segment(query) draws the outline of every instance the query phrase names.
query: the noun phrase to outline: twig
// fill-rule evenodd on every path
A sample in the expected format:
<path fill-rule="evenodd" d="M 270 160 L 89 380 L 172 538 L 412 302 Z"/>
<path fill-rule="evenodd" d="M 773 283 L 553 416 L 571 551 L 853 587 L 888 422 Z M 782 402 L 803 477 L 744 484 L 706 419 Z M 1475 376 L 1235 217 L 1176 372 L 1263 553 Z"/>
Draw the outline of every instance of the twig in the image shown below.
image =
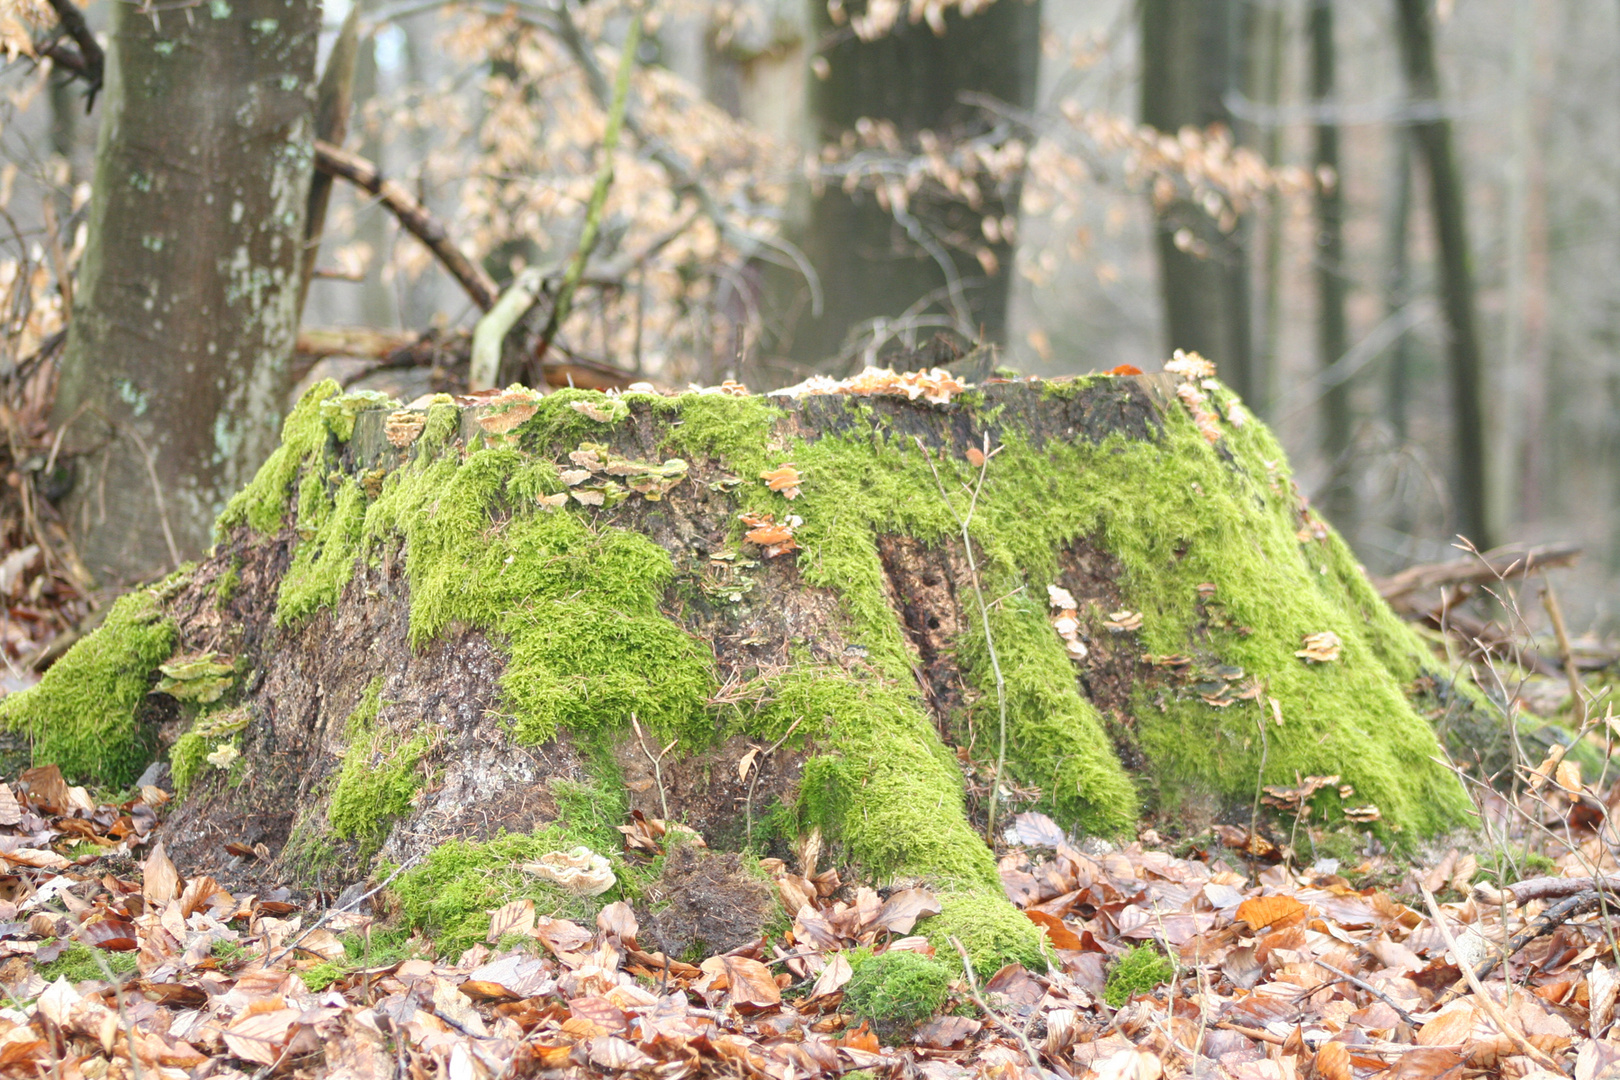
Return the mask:
<path fill-rule="evenodd" d="M 1394 1010 L 1405 1023 L 1415 1027 L 1419 1023 L 1406 1010 L 1393 999 L 1370 984 L 1317 958 L 1316 964 L 1335 975 L 1338 979 L 1348 982 L 1370 994 Z"/>
<path fill-rule="evenodd" d="M 71 37 L 79 49 L 79 63 L 75 68 L 75 74 L 86 82 L 86 115 L 91 112 L 96 97 L 103 86 L 104 66 L 104 53 L 87 23 L 81 10 L 73 0 L 48 0 L 59 21 L 61 29 Z"/>
<path fill-rule="evenodd" d="M 1471 967 L 1464 962 L 1464 956 L 1432 893 L 1423 882 L 1417 881 L 1417 885 L 1435 925 L 1460 967 L 1481 1008 L 1501 1032 L 1521 1052 L 1543 1067 L 1561 1075 L 1564 1070 L 1553 1058 L 1529 1041 L 1507 1018 L 1494 998 L 1489 995 Z"/>
<path fill-rule="evenodd" d="M 1588 891 L 1568 898 L 1547 909 L 1522 930 L 1511 938 L 1501 950 L 1481 962 L 1472 972 L 1474 980 L 1482 980 L 1532 941 L 1574 918 L 1587 913 L 1599 907 L 1600 895 L 1597 891 Z M 1432 1009 L 1437 1010 L 1460 997 L 1471 984 L 1466 975 L 1461 977 L 1434 1002 Z"/>
<path fill-rule="evenodd" d="M 357 907 L 361 903 L 385 888 L 401 874 L 421 860 L 424 854 L 418 854 L 407 860 L 399 866 L 383 881 L 363 894 L 343 904 L 330 908 L 314 923 L 291 942 L 272 955 L 268 955 L 263 964 L 268 969 L 274 962 L 297 948 L 299 944 L 327 923 L 337 913 Z"/>
<path fill-rule="evenodd" d="M 1607 875 L 1570 878 L 1546 877 L 1534 878 L 1518 882 L 1502 890 L 1517 904 L 1524 904 L 1530 901 L 1567 897 L 1580 893 L 1597 890 L 1620 893 L 1620 875 Z"/>
<path fill-rule="evenodd" d="M 589 202 L 580 237 L 537 348 L 537 354 L 543 358 L 553 339 L 570 312 L 573 298 L 584 272 L 587 261 L 597 245 L 605 202 L 614 178 L 614 156 L 617 150 L 630 92 L 631 75 L 636 65 L 636 52 L 639 45 L 643 16 L 639 10 L 631 20 L 623 44 L 601 147 L 602 159 Z"/>
<path fill-rule="evenodd" d="M 991 1021 L 1017 1039 L 1031 1067 L 1039 1070 L 1043 1069 L 1040 1057 L 1025 1033 L 1019 1028 L 1005 1020 L 986 1003 L 979 992 L 976 977 L 970 957 L 965 948 L 956 936 L 952 935 L 947 938 L 961 958 L 971 1000 Z"/>
<path fill-rule="evenodd" d="M 1584 693 L 1585 689 L 1576 666 L 1569 638 L 1561 609 L 1550 581 L 1543 574 L 1541 598 L 1553 628 L 1561 662 L 1569 685 L 1572 702 L 1572 721 L 1577 728 L 1585 723 L 1587 712 Z"/>
<path fill-rule="evenodd" d="M 1417 564 L 1388 577 L 1373 579 L 1373 584 L 1383 598 L 1398 610 L 1415 611 L 1410 601 L 1413 594 L 1453 585 L 1493 583 L 1526 576 L 1535 571 L 1572 564 L 1583 552 L 1579 545 L 1562 543 L 1542 545 L 1522 549 L 1498 548 L 1466 558 L 1441 563 Z"/>
<path fill-rule="evenodd" d="M 663 817 L 667 822 L 670 816 L 665 787 L 661 773 L 661 760 L 676 744 L 677 740 L 673 740 L 661 750 L 655 758 L 649 750 L 636 716 L 632 713 L 632 726 L 642 751 L 654 768 L 655 776 L 659 792 Z"/>
<path fill-rule="evenodd" d="M 451 242 L 446 227 L 397 182 L 384 177 L 375 163 L 332 144 L 317 139 L 315 143 L 315 165 L 318 170 L 349 181 L 378 197 L 405 229 L 427 246 L 464 289 L 480 310 L 487 311 L 494 305 L 499 291 L 486 271 L 470 259 Z"/>
<path fill-rule="evenodd" d="M 764 760 L 768 758 L 785 743 L 802 721 L 803 716 L 796 717 L 786 732 L 756 759 L 745 803 L 746 841 L 751 846 L 752 838 L 752 801 Z"/>
<path fill-rule="evenodd" d="M 1007 709 L 1005 682 L 992 634 L 988 611 L 978 576 L 969 527 L 986 476 L 989 459 L 1001 448 L 990 449 L 988 431 L 984 436 L 984 449 L 978 481 L 973 489 L 967 516 L 958 514 L 947 492 L 932 456 L 919 436 L 914 436 L 914 440 L 930 466 L 945 506 L 959 525 L 969 568 L 971 584 L 980 614 L 988 653 L 996 685 L 999 719 L 999 739 L 997 763 L 991 787 L 987 819 L 987 842 L 994 848 L 999 789 L 1006 761 Z"/>

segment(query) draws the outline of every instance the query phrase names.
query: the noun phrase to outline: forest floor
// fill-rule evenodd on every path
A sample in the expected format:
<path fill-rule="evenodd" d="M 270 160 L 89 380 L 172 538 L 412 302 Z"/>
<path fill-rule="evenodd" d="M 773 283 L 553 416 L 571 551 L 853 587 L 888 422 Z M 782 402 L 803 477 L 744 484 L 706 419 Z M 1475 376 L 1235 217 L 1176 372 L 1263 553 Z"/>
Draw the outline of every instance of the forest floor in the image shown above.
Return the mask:
<path fill-rule="evenodd" d="M 920 887 L 882 895 L 806 866 L 769 865 L 792 926 L 728 954 L 671 961 L 638 942 L 637 915 L 623 899 L 609 904 L 591 926 L 548 917 L 521 899 L 493 913 L 490 942 L 447 957 L 388 918 L 387 890 L 340 908 L 278 895 L 234 895 L 206 876 L 183 881 L 154 836 L 169 797 L 151 786 L 116 804 L 98 802 L 48 765 L 0 787 L 0 1073 L 56 1080 L 290 1076 L 478 1080 L 512 1076 L 723 1075 L 791 1080 L 864 1071 L 868 1076 L 950 1078 L 1330 1077 L 1611 1076 L 1620 1066 L 1620 1028 L 1609 1038 L 1620 986 L 1620 958 L 1601 894 L 1590 889 L 1592 871 L 1613 870 L 1610 813 L 1620 790 L 1582 787 L 1576 769 L 1551 765 L 1512 803 L 1492 794 L 1482 808 L 1497 849 L 1436 849 L 1425 860 L 1299 827 L 1276 845 L 1224 827 L 1168 851 L 1151 832 L 1126 847 L 1074 842 L 1043 815 L 1020 814 L 1006 830 L 999 860 L 1006 894 L 1047 931 L 1051 963 L 1045 972 L 1010 966 L 979 983 L 949 949 L 924 937 L 937 903 Z M 1519 932 L 1505 967 L 1483 970 Z M 1458 967 L 1458 956 L 1482 970 L 1475 988 Z"/>

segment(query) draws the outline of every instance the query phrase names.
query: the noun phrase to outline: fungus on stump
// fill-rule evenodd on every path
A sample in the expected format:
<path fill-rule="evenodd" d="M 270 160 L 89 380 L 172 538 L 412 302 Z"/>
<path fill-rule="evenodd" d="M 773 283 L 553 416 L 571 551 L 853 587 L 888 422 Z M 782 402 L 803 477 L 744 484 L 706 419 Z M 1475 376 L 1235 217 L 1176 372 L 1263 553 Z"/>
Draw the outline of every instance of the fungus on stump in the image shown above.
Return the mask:
<path fill-rule="evenodd" d="M 464 405 L 443 397 L 414 410 L 318 385 L 287 420 L 283 445 L 221 518 L 221 543 L 206 562 L 135 599 L 28 692 L 0 702 L 0 726 L 30 732 L 82 778 L 128 781 L 144 748 L 166 742 L 181 803 L 164 827 L 169 849 L 187 870 L 224 873 L 227 842 L 269 849 L 269 877 L 335 887 L 418 857 L 394 885 L 406 916 L 458 944 L 483 936 L 489 910 L 516 893 L 581 908 L 520 867 L 575 845 L 616 854 L 629 811 L 690 824 L 713 846 L 785 854 L 818 830 L 831 854 L 867 881 L 928 883 L 945 908 L 921 930 L 961 936 L 983 967 L 1038 955 L 1037 929 L 1003 898 L 992 853 L 979 834 L 1006 718 L 1002 811 L 1038 808 L 1088 835 L 1127 836 L 1144 815 L 1192 824 L 1249 808 L 1257 786 L 1338 774 L 1315 798 L 1318 818 L 1345 814 L 1412 837 L 1460 824 L 1469 805 L 1423 712 L 1435 705 L 1424 645 L 1378 598 L 1340 538 L 1304 508 L 1273 436 L 1223 387 L 1192 374 L 993 383 L 934 402 L 891 392 L 768 398 L 728 392 L 507 394 Z M 130 672 L 106 671 L 115 632 L 141 635 L 126 654 L 153 692 L 127 694 Z M 116 707 L 89 726 L 77 711 L 97 679 L 121 688 Z M 637 870 L 615 862 L 633 892 Z"/>

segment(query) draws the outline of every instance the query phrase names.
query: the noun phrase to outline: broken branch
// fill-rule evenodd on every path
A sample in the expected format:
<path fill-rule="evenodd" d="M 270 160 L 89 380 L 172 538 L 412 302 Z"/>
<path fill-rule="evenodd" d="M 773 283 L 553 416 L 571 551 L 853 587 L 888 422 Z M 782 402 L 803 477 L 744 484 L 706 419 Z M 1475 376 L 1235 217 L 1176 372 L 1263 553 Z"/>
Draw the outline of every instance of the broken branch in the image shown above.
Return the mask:
<path fill-rule="evenodd" d="M 95 99 L 103 85 L 104 67 L 104 53 L 74 0 L 48 0 L 57 17 L 61 30 L 67 34 L 78 47 L 78 55 L 71 58 L 54 49 L 45 50 L 55 62 L 86 82 L 86 114 L 91 112 Z"/>
<path fill-rule="evenodd" d="M 448 231 L 438 219 L 398 183 L 383 176 L 375 163 L 332 144 L 317 139 L 315 143 L 315 165 L 319 171 L 345 179 L 376 196 L 394 215 L 405 229 L 427 246 L 464 289 L 481 311 L 489 311 L 496 301 L 499 291 L 487 272 L 469 258 L 450 241 Z"/>

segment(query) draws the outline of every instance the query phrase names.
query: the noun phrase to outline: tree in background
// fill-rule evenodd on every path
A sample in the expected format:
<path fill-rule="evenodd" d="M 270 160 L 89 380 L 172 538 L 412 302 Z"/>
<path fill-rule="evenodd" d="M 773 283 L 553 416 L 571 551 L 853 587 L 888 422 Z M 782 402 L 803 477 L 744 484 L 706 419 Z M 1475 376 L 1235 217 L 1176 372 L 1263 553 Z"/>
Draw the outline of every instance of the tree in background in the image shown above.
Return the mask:
<path fill-rule="evenodd" d="M 1157 250 L 1169 347 L 1200 352 L 1216 364 L 1223 378 L 1245 398 L 1257 397 L 1260 387 L 1254 379 L 1248 229 L 1241 215 L 1197 204 L 1189 198 L 1155 199 Z M 1237 75 L 1245 53 L 1240 6 L 1232 0 L 1144 0 L 1140 7 L 1142 63 L 1141 114 L 1143 122 L 1167 134 L 1185 129 L 1234 131 L 1234 121 L 1226 95 L 1242 82 Z"/>
<path fill-rule="evenodd" d="M 289 384 L 288 365 L 298 324 L 299 265 L 310 175 L 314 68 L 320 9 L 316 0 L 216 0 L 185 12 L 143 12 L 130 4 L 113 5 L 111 72 L 97 150 L 88 239 L 61 367 L 54 421 L 64 430 L 63 451 L 78 456 L 77 481 L 66 507 L 85 567 L 106 580 L 141 575 L 194 555 L 208 545 L 213 518 L 277 444 Z"/>
<path fill-rule="evenodd" d="M 1333 522 L 1347 524 L 1355 514 L 1354 478 L 1346 475 L 1354 421 L 1348 376 L 1341 376 L 1334 367 L 1350 350 L 1346 308 L 1347 283 L 1344 244 L 1344 199 L 1339 148 L 1339 127 L 1336 115 L 1336 50 L 1333 0 L 1311 0 L 1309 23 L 1311 67 L 1311 100 L 1318 112 L 1315 127 L 1315 165 L 1317 233 L 1315 252 L 1318 308 L 1317 355 L 1326 385 L 1322 402 L 1322 450 L 1329 469 L 1322 507 Z"/>
<path fill-rule="evenodd" d="M 901 183 L 846 190 L 843 185 L 817 185 L 800 241 L 820 279 L 825 304 L 819 315 L 806 309 L 790 326 L 786 343 L 795 359 L 812 365 L 845 352 L 850 334 L 875 321 L 903 320 L 952 329 L 968 339 L 1004 340 L 1020 188 L 1018 172 L 998 178 L 985 169 L 966 173 L 954 192 L 936 184 L 912 191 Z M 937 19 L 873 18 L 816 5 L 818 27 L 831 44 L 823 49 L 810 93 L 817 138 L 826 145 L 875 130 L 885 149 L 937 150 L 987 135 L 998 119 L 972 103 L 987 98 L 1021 112 L 1034 106 L 1040 55 L 1040 0 L 1001 0 L 972 13 L 950 6 Z"/>

